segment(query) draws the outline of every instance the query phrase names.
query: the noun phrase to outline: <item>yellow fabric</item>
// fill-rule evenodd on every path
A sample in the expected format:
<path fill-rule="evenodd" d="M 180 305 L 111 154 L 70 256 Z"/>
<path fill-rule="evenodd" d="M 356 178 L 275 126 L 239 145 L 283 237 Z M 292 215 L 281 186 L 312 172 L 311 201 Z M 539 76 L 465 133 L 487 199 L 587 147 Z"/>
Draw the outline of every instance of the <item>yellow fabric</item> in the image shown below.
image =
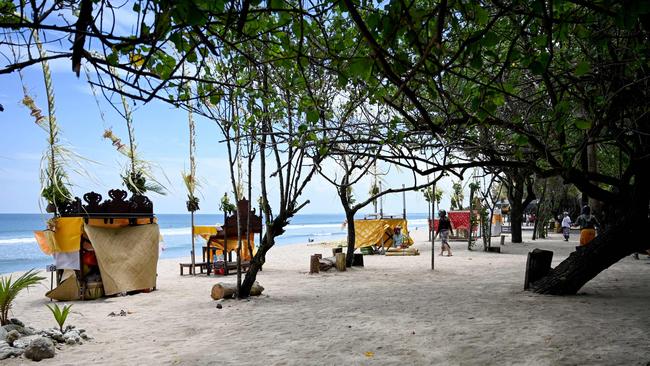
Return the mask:
<path fill-rule="evenodd" d="M 54 244 L 53 251 L 55 253 L 65 253 L 79 251 L 83 226 L 83 218 L 79 217 L 62 217 L 55 220 Z"/>
<path fill-rule="evenodd" d="M 54 252 L 54 232 L 50 230 L 43 230 L 39 231 L 34 231 L 34 235 L 39 247 L 44 254 L 48 255 L 52 255 Z"/>
<path fill-rule="evenodd" d="M 582 229 L 580 232 L 580 245 L 582 246 L 586 245 L 594 239 L 596 235 L 596 233 L 594 229 Z"/>
<path fill-rule="evenodd" d="M 156 287 L 157 265 L 159 250 L 159 228 L 157 224 L 150 224 L 117 228 L 95 227 L 86 224 L 84 228 L 93 245 L 101 273 L 105 294 L 108 295 L 137 290 L 150 289 Z"/>
<path fill-rule="evenodd" d="M 243 261 L 250 261 L 252 257 L 256 252 L 254 237 L 256 235 L 252 233 L 249 236 L 250 246 L 253 251 L 252 256 L 248 250 L 247 241 L 242 237 L 242 242 L 241 257 Z M 210 247 L 217 247 L 216 254 L 219 255 L 223 255 L 224 242 L 223 237 L 219 239 L 213 239 L 210 243 Z M 226 242 L 226 252 L 237 251 L 238 239 L 235 237 L 230 237 Z M 208 259 L 211 263 L 213 260 L 212 255 L 213 251 L 208 251 Z"/>
<path fill-rule="evenodd" d="M 392 237 L 396 226 L 400 226 L 403 237 L 403 246 L 409 246 L 413 244 L 413 240 L 409 236 L 407 225 L 407 220 L 403 219 L 393 219 L 383 218 L 385 219 L 367 220 L 355 220 L 355 249 L 358 248 L 370 246 L 382 247 L 391 247 L 393 243 Z"/>
<path fill-rule="evenodd" d="M 207 240 L 208 240 L 210 236 L 217 234 L 218 228 L 217 226 L 197 225 L 196 224 L 193 228 L 193 232 L 195 236 L 200 236 Z"/>

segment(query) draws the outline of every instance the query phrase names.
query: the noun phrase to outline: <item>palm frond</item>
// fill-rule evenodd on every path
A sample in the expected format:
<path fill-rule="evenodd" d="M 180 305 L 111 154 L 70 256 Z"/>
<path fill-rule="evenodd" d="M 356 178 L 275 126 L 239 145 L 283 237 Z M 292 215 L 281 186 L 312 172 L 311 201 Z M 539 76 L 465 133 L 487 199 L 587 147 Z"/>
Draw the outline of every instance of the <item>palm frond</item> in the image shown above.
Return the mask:
<path fill-rule="evenodd" d="M 9 321 L 9 312 L 17 295 L 22 291 L 37 284 L 45 278 L 39 276 L 35 269 L 31 269 L 19 277 L 14 281 L 12 281 L 12 276 L 4 277 L 0 278 L 0 325 L 6 325 Z"/>

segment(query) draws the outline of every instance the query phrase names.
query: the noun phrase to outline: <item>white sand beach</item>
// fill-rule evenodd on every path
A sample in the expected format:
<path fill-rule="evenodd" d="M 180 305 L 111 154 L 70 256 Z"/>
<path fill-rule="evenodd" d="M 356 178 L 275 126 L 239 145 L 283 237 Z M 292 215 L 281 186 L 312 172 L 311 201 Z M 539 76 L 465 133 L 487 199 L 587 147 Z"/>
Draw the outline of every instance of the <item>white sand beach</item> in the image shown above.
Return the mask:
<path fill-rule="evenodd" d="M 562 297 L 540 296 L 523 291 L 526 253 L 537 247 L 554 251 L 554 266 L 567 256 L 576 244 L 576 236 L 567 244 L 555 233 L 551 238 L 532 242 L 528 236 L 524 244 L 506 244 L 501 254 L 466 250 L 466 242 L 453 242 L 453 257 L 438 257 L 439 241 L 436 245 L 435 270 L 430 270 L 431 250 L 424 231 L 413 231 L 421 255 L 413 257 L 364 256 L 365 267 L 309 275 L 309 255 L 317 252 L 330 256 L 331 248 L 317 244 L 276 247 L 268 253 L 266 266 L 257 279 L 265 288 L 263 296 L 246 300 L 212 301 L 210 287 L 217 282 L 236 282 L 236 277 L 179 276 L 178 260 L 162 260 L 159 264 L 158 290 L 152 293 L 74 303 L 69 323 L 85 329 L 94 339 L 82 345 L 66 346 L 52 359 L 42 360 L 43 365 L 429 365 L 645 365 L 650 361 L 650 320 L 647 313 L 650 300 L 650 259 L 625 258 L 587 284 L 577 296 Z M 13 315 L 33 327 L 43 328 L 55 325 L 44 294 L 49 284 L 49 276 L 47 285 L 25 292 L 16 300 Z M 24 358 L 2 360 L 3 366 L 32 363 Z M 128 311 L 125 317 L 108 317 L 109 312 Z"/>

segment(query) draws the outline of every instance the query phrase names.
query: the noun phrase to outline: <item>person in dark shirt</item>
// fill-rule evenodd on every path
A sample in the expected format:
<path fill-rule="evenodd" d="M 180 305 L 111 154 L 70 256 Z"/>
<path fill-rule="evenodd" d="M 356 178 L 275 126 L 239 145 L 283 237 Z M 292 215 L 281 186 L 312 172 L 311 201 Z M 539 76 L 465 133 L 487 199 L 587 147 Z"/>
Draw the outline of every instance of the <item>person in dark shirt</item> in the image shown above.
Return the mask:
<path fill-rule="evenodd" d="M 580 245 L 582 246 L 586 245 L 594 239 L 596 235 L 596 229 L 600 226 L 598 221 L 594 215 L 591 215 L 591 211 L 590 206 L 585 205 L 583 208 L 581 214 L 574 223 L 580 227 Z"/>
<path fill-rule="evenodd" d="M 442 244 L 441 249 L 440 256 L 443 256 L 445 249 L 448 253 L 448 256 L 452 256 L 451 248 L 448 242 L 449 234 L 453 235 L 453 231 L 451 221 L 447 217 L 445 210 L 440 210 L 439 214 L 438 231 L 436 232 L 436 236 L 440 235 L 441 240 Z"/>

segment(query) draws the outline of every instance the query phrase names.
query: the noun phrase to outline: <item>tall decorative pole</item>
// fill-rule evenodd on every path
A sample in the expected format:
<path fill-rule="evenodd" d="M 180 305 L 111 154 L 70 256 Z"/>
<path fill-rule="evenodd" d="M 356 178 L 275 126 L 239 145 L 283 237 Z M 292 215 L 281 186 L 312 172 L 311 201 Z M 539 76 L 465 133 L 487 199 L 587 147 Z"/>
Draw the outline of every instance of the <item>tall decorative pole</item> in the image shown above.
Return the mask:
<path fill-rule="evenodd" d="M 434 243 L 435 235 L 435 202 L 436 194 L 435 196 L 436 189 L 436 185 L 434 182 L 433 189 L 433 193 L 431 196 L 431 204 L 430 209 L 432 214 L 431 219 L 431 228 L 430 237 L 432 250 L 431 259 L 431 269 L 434 270 L 435 258 L 434 260 L 435 252 L 435 247 Z"/>
<path fill-rule="evenodd" d="M 403 219 L 406 220 L 406 204 L 405 191 L 403 191 Z M 402 189 L 406 188 L 405 187 L 404 183 L 403 185 L 402 183 Z"/>

